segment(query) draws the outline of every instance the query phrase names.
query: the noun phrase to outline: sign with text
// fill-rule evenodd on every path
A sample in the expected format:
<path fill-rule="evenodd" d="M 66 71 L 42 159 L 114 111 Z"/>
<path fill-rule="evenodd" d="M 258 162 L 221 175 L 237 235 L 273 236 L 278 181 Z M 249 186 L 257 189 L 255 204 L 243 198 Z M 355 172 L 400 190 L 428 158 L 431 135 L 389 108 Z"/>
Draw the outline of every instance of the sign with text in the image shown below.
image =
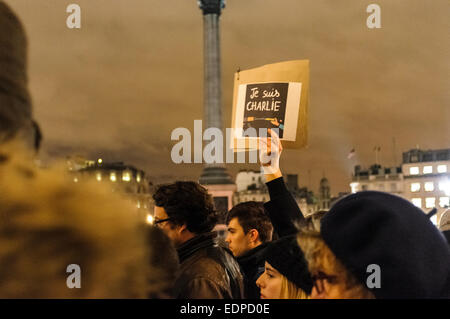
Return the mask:
<path fill-rule="evenodd" d="M 306 135 L 307 131 L 306 112 L 308 98 L 307 94 L 309 78 L 309 61 L 305 60 L 284 62 L 265 66 L 259 68 L 245 71 L 241 71 L 235 75 L 235 84 L 233 104 L 232 131 L 233 137 L 230 147 L 236 151 L 258 149 L 258 137 L 267 137 L 267 129 L 276 129 L 284 147 L 291 148 L 299 148 L 306 145 Z"/>

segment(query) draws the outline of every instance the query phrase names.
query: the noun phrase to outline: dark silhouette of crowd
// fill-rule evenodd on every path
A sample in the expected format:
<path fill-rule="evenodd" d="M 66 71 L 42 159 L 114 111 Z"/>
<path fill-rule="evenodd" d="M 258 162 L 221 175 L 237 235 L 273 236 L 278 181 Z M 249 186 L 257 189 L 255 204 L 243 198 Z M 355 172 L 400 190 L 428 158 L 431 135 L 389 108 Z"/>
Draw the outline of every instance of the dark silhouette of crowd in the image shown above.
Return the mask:
<path fill-rule="evenodd" d="M 0 2 L 0 298 L 147 298 L 214 299 L 343 299 L 450 298 L 450 282 L 449 213 L 443 215 L 439 230 L 420 209 L 401 197 L 382 192 L 366 191 L 349 195 L 339 200 L 327 211 L 320 212 L 312 217 L 305 217 L 286 185 L 279 164 L 283 146 L 275 132 L 271 132 L 269 138 L 260 140 L 260 163 L 265 175 L 270 200 L 265 203 L 245 202 L 231 208 L 226 219 L 228 230 L 224 245 L 220 244 L 215 228 L 218 218 L 213 199 L 205 187 L 194 181 L 180 181 L 158 186 L 154 193 L 154 221 L 152 226 L 141 223 L 132 204 L 119 194 L 110 192 L 93 181 L 72 182 L 65 169 L 57 165 L 42 170 L 34 162 L 43 136 L 33 116 L 27 81 L 27 41 L 21 22 L 4 2 Z M 75 264 L 81 268 L 81 287 L 70 288 L 68 266 Z"/>

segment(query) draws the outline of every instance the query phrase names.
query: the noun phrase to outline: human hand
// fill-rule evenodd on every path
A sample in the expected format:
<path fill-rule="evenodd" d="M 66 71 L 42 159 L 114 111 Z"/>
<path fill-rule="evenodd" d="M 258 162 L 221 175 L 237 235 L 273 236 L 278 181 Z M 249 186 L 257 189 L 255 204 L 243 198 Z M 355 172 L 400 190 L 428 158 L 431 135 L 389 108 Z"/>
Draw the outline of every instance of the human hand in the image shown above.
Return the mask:
<path fill-rule="evenodd" d="M 268 129 L 268 133 L 269 137 L 266 138 L 262 137 L 259 138 L 259 155 L 260 163 L 264 171 L 264 175 L 268 175 L 267 181 L 268 181 L 281 176 L 281 172 L 279 166 L 279 162 L 282 150 L 282 145 L 277 132 L 277 129 Z"/>

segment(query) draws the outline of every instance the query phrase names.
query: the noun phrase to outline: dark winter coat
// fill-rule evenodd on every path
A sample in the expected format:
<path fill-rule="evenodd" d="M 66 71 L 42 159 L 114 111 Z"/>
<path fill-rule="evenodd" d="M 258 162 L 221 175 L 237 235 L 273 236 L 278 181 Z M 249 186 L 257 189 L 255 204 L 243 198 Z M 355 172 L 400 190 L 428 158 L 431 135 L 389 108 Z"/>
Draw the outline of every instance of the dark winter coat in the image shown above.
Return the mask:
<path fill-rule="evenodd" d="M 265 209 L 269 214 L 275 232 L 279 238 L 296 234 L 298 231 L 296 224 L 300 224 L 304 223 L 305 219 L 297 203 L 292 195 L 287 188 L 282 177 L 270 181 L 266 184 L 268 188 L 270 197 L 270 201 L 264 204 Z"/>
<path fill-rule="evenodd" d="M 244 275 L 244 279 L 245 293 L 246 299 L 260 299 L 260 290 L 256 284 L 257 279 L 264 273 L 265 269 L 265 265 L 264 250 L 267 246 L 267 244 L 261 244 L 243 255 L 237 258 L 238 263 L 241 267 L 241 270 Z"/>
<path fill-rule="evenodd" d="M 180 261 L 180 267 L 174 287 L 174 296 L 179 299 L 242 299 L 244 296 L 244 291 L 243 278 L 238 264 L 230 252 L 224 248 L 217 245 L 215 241 L 216 233 L 207 233 L 196 236 L 185 243 L 177 249 Z"/>

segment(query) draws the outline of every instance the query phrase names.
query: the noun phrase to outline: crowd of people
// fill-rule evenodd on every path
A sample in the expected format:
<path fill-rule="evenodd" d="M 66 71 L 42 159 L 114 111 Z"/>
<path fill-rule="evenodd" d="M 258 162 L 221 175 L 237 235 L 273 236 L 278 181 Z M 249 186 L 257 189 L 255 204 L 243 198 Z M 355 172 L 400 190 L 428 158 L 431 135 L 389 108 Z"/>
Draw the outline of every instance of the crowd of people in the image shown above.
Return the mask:
<path fill-rule="evenodd" d="M 366 191 L 345 196 L 329 209 L 306 218 L 286 186 L 279 165 L 282 147 L 276 133 L 260 141 L 260 159 L 270 197 L 267 203 L 245 202 L 231 208 L 226 219 L 228 230 L 224 245 L 220 244 L 214 229 L 218 218 L 213 199 L 205 187 L 194 181 L 181 181 L 159 186 L 154 193 L 154 222 L 151 226 L 142 224 L 129 213 L 136 209 L 119 194 L 100 187 L 93 181 L 72 182 L 63 167 L 39 168 L 34 162 L 42 136 L 33 116 L 27 81 L 27 43 L 24 30 L 18 18 L 4 2 L 0 0 L 0 298 L 169 298 L 192 299 L 323 299 L 450 298 L 450 250 L 449 246 L 450 216 L 448 212 L 441 217 L 441 231 L 431 223 L 426 214 L 403 198 L 382 192 Z M 68 266 L 74 264 L 81 268 L 81 286 L 73 289 L 68 286 Z"/>

